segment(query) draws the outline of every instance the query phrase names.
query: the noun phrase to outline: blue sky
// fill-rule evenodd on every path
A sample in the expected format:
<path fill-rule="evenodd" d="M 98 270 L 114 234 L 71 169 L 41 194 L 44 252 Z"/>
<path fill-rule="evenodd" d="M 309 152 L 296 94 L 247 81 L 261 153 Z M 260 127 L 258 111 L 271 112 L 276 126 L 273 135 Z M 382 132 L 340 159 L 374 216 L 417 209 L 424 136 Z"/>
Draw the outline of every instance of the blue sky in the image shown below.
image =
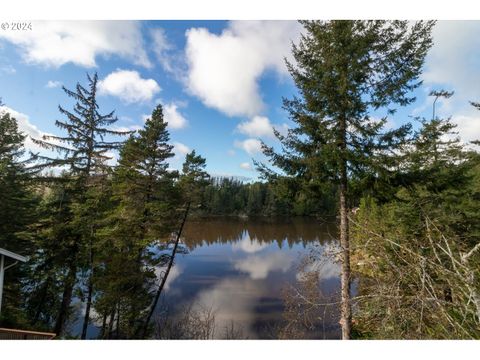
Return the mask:
<path fill-rule="evenodd" d="M 163 104 L 176 154 L 171 167 L 179 167 L 187 150 L 194 149 L 207 159 L 207 170 L 214 175 L 240 176 L 255 179 L 257 175 L 253 168 L 252 159 L 264 160 L 259 151 L 259 139 L 275 145 L 272 135 L 272 125 L 281 131 L 292 125 L 282 107 L 282 97 L 289 97 L 295 93 L 295 88 L 286 70 L 283 59 L 290 56 L 290 41 L 298 42 L 301 26 L 294 21 L 114 21 L 54 22 L 34 22 L 32 31 L 16 32 L 0 31 L 0 95 L 7 107 L 19 120 L 21 130 L 35 138 L 45 133 L 62 134 L 54 125 L 55 119 L 61 119 L 57 106 L 71 108 L 73 102 L 62 92 L 61 85 L 71 88 L 78 82 L 86 84 L 86 73 L 98 72 L 100 83 L 99 103 L 104 113 L 116 109 L 119 128 L 136 129 L 142 126 L 144 119 L 158 103 Z M 399 111 L 389 122 L 397 126 L 413 116 L 431 114 L 431 100 L 426 96 L 431 89 L 455 90 L 455 97 L 439 103 L 439 116 L 451 116 L 464 142 L 480 138 L 480 114 L 468 104 L 469 100 L 480 101 L 480 22 L 472 21 L 461 22 L 443 21 L 438 23 L 434 31 L 435 44 L 427 58 L 423 76 L 424 84 L 416 93 L 418 102 Z M 26 146 L 35 149 L 34 145 L 27 141 Z"/>

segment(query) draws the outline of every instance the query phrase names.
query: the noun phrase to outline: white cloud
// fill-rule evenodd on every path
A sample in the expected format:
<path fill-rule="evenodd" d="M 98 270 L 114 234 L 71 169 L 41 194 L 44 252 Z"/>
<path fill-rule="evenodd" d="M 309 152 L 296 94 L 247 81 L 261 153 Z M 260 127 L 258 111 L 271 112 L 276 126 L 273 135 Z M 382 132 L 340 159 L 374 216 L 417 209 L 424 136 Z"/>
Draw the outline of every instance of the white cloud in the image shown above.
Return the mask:
<path fill-rule="evenodd" d="M 172 48 L 172 46 L 169 42 L 166 36 L 164 29 L 160 28 L 154 28 L 156 29 L 151 29 L 150 34 L 152 38 L 153 42 L 153 46 L 152 47 L 156 55 L 159 60 L 163 58 L 164 53 Z"/>
<path fill-rule="evenodd" d="M 224 335 L 224 329 L 233 325 L 237 328 L 242 330 L 242 334 L 247 338 L 254 338 L 258 336 L 255 325 L 258 320 L 257 312 L 259 308 L 258 300 L 265 296 L 271 296 L 271 290 L 264 283 L 246 278 L 238 278 L 226 277 L 218 281 L 215 279 L 201 290 L 192 301 L 193 309 L 201 311 L 207 309 L 213 309 L 215 313 L 214 336 L 216 338 Z"/>
<path fill-rule="evenodd" d="M 41 139 L 43 135 L 51 135 L 44 132 L 39 129 L 31 123 L 28 115 L 22 113 L 10 108 L 6 106 L 0 106 L 0 115 L 6 112 L 8 112 L 11 116 L 17 120 L 18 128 L 23 133 L 27 136 L 24 143 L 26 149 L 37 152 L 39 151 L 43 151 L 45 150 L 32 142 L 31 138 L 37 139 Z"/>
<path fill-rule="evenodd" d="M 114 55 L 130 60 L 135 64 L 151 68 L 151 64 L 144 49 L 140 22 L 130 21 L 35 21 L 33 25 L 34 31 L 0 31 L 0 37 L 18 46 L 21 50 L 23 60 L 29 63 L 57 67 L 70 63 L 84 67 L 97 67 L 96 60 L 97 56 L 107 57 Z"/>
<path fill-rule="evenodd" d="M 480 99 L 480 72 L 478 71 L 480 64 L 479 56 L 480 42 L 480 22 L 476 21 L 439 21 L 433 31 L 434 44 L 426 58 L 425 71 L 422 76 L 426 84 L 439 86 L 447 84 L 450 90 L 454 90 L 456 94 L 453 100 L 461 101 Z"/>
<path fill-rule="evenodd" d="M 234 267 L 235 269 L 249 274 L 250 278 L 255 280 L 268 278 L 267 277 L 269 273 L 275 271 L 280 271 L 285 272 L 289 270 L 293 263 L 293 259 L 288 254 L 281 252 L 270 253 L 272 254 L 258 255 L 253 255 L 241 260 L 235 262 Z"/>
<path fill-rule="evenodd" d="M 185 118 L 178 110 L 178 105 L 174 103 L 170 103 L 163 106 L 164 112 L 164 117 L 166 122 L 168 122 L 168 127 L 172 129 L 180 129 L 184 128 L 188 125 L 188 121 Z"/>
<path fill-rule="evenodd" d="M 165 33 L 164 29 L 160 28 L 154 28 L 156 29 L 151 29 L 150 33 L 152 40 L 152 48 L 155 54 L 158 61 L 164 69 L 165 71 L 170 72 L 174 72 L 172 64 L 173 60 L 170 53 L 173 48 L 173 46 L 168 40 Z"/>
<path fill-rule="evenodd" d="M 187 154 L 191 152 L 191 148 L 186 145 L 180 142 L 172 142 L 173 148 L 173 152 L 174 156 L 168 160 L 169 165 L 171 170 L 180 170 Z"/>
<path fill-rule="evenodd" d="M 323 259 L 313 261 L 313 262 L 306 265 L 304 269 L 296 274 L 296 279 L 299 281 L 304 281 L 308 279 L 308 275 L 313 272 L 317 273 L 319 279 L 327 280 L 333 278 L 339 278 L 341 273 L 340 265 L 334 262 L 327 258 L 321 258 Z"/>
<path fill-rule="evenodd" d="M 115 131 L 124 132 L 137 131 L 143 129 L 143 127 L 138 125 L 132 125 L 128 126 L 115 126 L 111 129 Z"/>
<path fill-rule="evenodd" d="M 173 150 L 177 157 L 183 157 L 187 154 L 191 152 L 191 149 L 186 145 L 182 143 L 178 142 L 173 142 L 174 149 Z"/>
<path fill-rule="evenodd" d="M 47 87 L 45 88 L 55 88 L 63 86 L 61 85 L 63 84 L 59 81 L 57 81 L 49 80 L 45 86 Z"/>
<path fill-rule="evenodd" d="M 258 252 L 268 247 L 269 245 L 268 243 L 264 242 L 260 242 L 257 238 L 251 239 L 249 234 L 248 231 L 244 231 L 244 232 L 240 241 L 236 242 L 231 246 L 234 251 L 239 250 L 243 251 L 250 254 Z"/>
<path fill-rule="evenodd" d="M 153 79 L 143 79 L 137 71 L 124 70 L 118 69 L 110 74 L 103 80 L 99 81 L 98 86 L 99 92 L 100 94 L 116 96 L 129 103 L 138 102 L 142 102 L 150 100 L 161 90 L 157 82 Z"/>
<path fill-rule="evenodd" d="M 5 66 L 0 66 L 0 73 L 3 73 L 11 75 L 16 73 L 16 69 L 11 65 L 3 65 Z"/>
<path fill-rule="evenodd" d="M 230 156 L 235 156 L 236 154 L 236 152 L 234 150 L 230 149 L 227 151 L 227 154 Z"/>
<path fill-rule="evenodd" d="M 241 133 L 249 136 L 256 137 L 266 136 L 267 137 L 274 137 L 274 134 L 272 125 L 267 117 L 259 116 L 254 116 L 250 121 L 240 123 L 237 127 L 237 130 Z"/>
<path fill-rule="evenodd" d="M 469 142 L 475 140 L 480 140 L 480 110 L 478 114 L 472 115 L 460 115 L 452 117 L 452 122 L 457 125 L 456 130 L 462 141 Z"/>
<path fill-rule="evenodd" d="M 253 171 L 253 169 L 250 163 L 246 162 L 244 162 L 240 164 L 240 167 L 245 170 L 249 171 Z"/>
<path fill-rule="evenodd" d="M 247 121 L 241 123 L 237 126 L 236 130 L 241 133 L 253 137 L 260 137 L 275 138 L 274 128 L 280 132 L 280 134 L 286 135 L 289 126 L 285 123 L 280 125 L 273 126 L 268 118 L 263 116 L 255 116 Z"/>
<path fill-rule="evenodd" d="M 167 292 L 169 291 L 172 285 L 177 278 L 183 273 L 184 269 L 182 266 L 176 263 L 171 269 L 171 270 L 167 278 L 164 286 L 164 290 Z M 158 266 L 156 266 L 154 271 L 156 276 L 159 280 L 163 278 L 165 270 L 166 270 L 166 266 L 162 267 Z"/>
<path fill-rule="evenodd" d="M 450 98 L 437 100 L 436 113 L 439 117 L 446 118 L 452 116 L 452 122 L 458 125 L 456 130 L 464 143 L 480 138 L 480 112 L 470 105 L 468 101 L 480 101 L 480 74 L 478 70 L 480 66 L 480 21 L 439 21 L 433 31 L 433 37 L 434 43 L 426 59 L 424 72 L 422 78 L 426 86 L 424 90 L 426 95 L 432 90 L 443 88 L 456 93 Z M 427 96 L 423 103 L 413 110 L 413 115 L 423 115 L 427 118 L 431 118 L 433 98 Z"/>
<path fill-rule="evenodd" d="M 235 141 L 234 144 L 237 148 L 243 149 L 245 151 L 250 155 L 253 155 L 261 152 L 261 141 L 257 139 L 250 138 L 243 141 Z"/>
<path fill-rule="evenodd" d="M 285 75 L 287 71 L 284 62 L 284 57 L 290 57 L 291 40 L 296 42 L 299 38 L 301 27 L 296 21 L 232 21 L 226 29 L 219 35 L 210 32 L 204 28 L 192 28 L 187 31 L 186 57 L 188 66 L 187 83 L 190 92 L 201 99 L 205 105 L 216 109 L 230 116 L 239 115 L 245 115 L 252 116 L 261 112 L 264 106 L 259 90 L 258 80 L 265 71 L 272 70 L 281 75 Z"/>

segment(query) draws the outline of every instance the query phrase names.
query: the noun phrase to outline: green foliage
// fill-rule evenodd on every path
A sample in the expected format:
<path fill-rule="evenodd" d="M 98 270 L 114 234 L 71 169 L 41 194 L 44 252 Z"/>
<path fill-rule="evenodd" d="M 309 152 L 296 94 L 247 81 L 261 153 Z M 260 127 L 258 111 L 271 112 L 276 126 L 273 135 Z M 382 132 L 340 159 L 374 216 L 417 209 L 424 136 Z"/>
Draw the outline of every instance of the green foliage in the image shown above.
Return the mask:
<path fill-rule="evenodd" d="M 206 171 L 206 160 L 194 151 L 187 154 L 180 173 L 168 168 L 173 151 L 161 105 L 157 106 L 143 128 L 134 134 L 111 129 L 117 120 L 113 112 L 102 114 L 96 99 L 98 76 L 88 77 L 88 87 L 77 84 L 74 91 L 63 89 L 76 102 L 72 111 L 58 107 L 65 120 L 54 123 L 67 134 L 32 140 L 38 145 L 62 155 L 56 158 L 35 154 L 33 167 L 24 150 L 25 135 L 18 131 L 17 121 L 5 112 L 0 115 L 0 247 L 29 256 L 29 263 L 9 269 L 5 278 L 4 301 L 0 326 L 53 331 L 67 337 L 66 325 L 78 318 L 73 301 L 92 306 L 93 311 L 85 313 L 85 324 L 100 323 L 100 338 L 139 338 L 141 329 L 149 330 L 149 317 L 153 314 L 163 286 L 173 262 L 180 237 L 180 219 L 187 219 L 189 208 L 198 215 L 275 216 L 330 216 L 342 209 L 344 264 L 349 264 L 347 208 L 360 204 L 360 210 L 351 218 L 350 235 L 353 240 L 353 268 L 358 280 L 353 336 L 367 338 L 479 338 L 480 317 L 480 155 L 466 148 L 456 136 L 454 123 L 435 115 L 436 100 L 453 96 L 453 91 L 431 91 L 434 101 L 432 120 L 421 119 L 415 132 L 409 123 L 395 130 L 386 130 L 387 116 L 378 120 L 370 115 L 375 111 L 393 114 L 396 106 L 410 105 L 415 99 L 409 94 L 420 85 L 419 77 L 424 58 L 432 43 L 431 30 L 435 22 L 379 21 L 302 21 L 305 31 L 299 44 L 293 46 L 294 63 L 286 63 L 298 90 L 298 96 L 284 100 L 284 107 L 296 126 L 285 135 L 274 132 L 281 145 L 281 153 L 263 143 L 263 150 L 274 169 L 256 163 L 267 182 L 244 183 L 230 178 L 211 179 Z M 313 326 L 308 317 L 318 319 L 319 309 L 311 306 L 319 296 L 314 276 L 307 290 L 308 310 L 306 328 Z M 298 297 L 287 300 L 288 322 L 297 323 L 300 307 Z M 111 169 L 109 152 L 120 150 L 119 163 Z M 49 167 L 60 167 L 62 174 L 38 172 Z M 130 134 L 125 142 L 111 141 L 112 137 Z M 299 336 L 285 330 L 283 337 Z M 480 103 L 470 103 L 480 110 Z"/>
<path fill-rule="evenodd" d="M 71 206 L 72 218 L 68 225 L 78 234 L 74 238 L 65 262 L 70 264 L 64 282 L 64 290 L 54 330 L 58 335 L 63 335 L 77 277 L 77 271 L 81 269 L 88 273 L 85 287 L 79 287 L 79 296 L 83 298 L 83 292 L 87 292 L 87 308 L 84 321 L 84 329 L 89 324 L 89 312 L 93 294 L 93 281 L 95 265 L 96 230 L 101 204 L 98 189 L 102 187 L 109 170 L 107 162 L 111 157 L 107 156 L 107 152 L 118 149 L 121 143 L 109 141 L 105 137 L 125 135 L 129 132 L 112 131 L 111 127 L 117 120 L 113 111 L 103 116 L 99 111 L 99 106 L 96 99 L 98 82 L 98 77 L 96 73 L 91 78 L 87 73 L 88 83 L 88 90 L 78 83 L 74 92 L 63 87 L 64 92 L 76 101 L 72 113 L 59 106 L 60 113 L 67 117 L 65 121 L 57 120 L 54 125 L 67 132 L 66 136 L 44 135 L 42 140 L 33 138 L 34 143 L 48 150 L 55 151 L 64 156 L 55 158 L 36 154 L 35 158 L 39 163 L 35 166 L 40 169 L 57 166 L 68 169 L 66 181 L 72 184 L 64 189 L 73 193 L 67 195 L 72 198 Z M 81 338 L 85 336 L 84 330 Z"/>
<path fill-rule="evenodd" d="M 59 105 L 59 112 L 67 118 L 63 121 L 56 120 L 54 125 L 67 132 L 67 136 L 44 135 L 42 139 L 32 139 L 34 143 L 48 150 L 52 150 L 64 155 L 62 158 L 53 158 L 37 154 L 36 159 L 44 163 L 36 165 L 41 168 L 46 167 L 59 166 L 68 167 L 72 176 L 79 176 L 83 182 L 91 175 L 105 172 L 108 167 L 106 161 L 112 158 L 106 153 L 120 147 L 121 143 L 106 140 L 106 136 L 121 136 L 130 133 L 123 131 L 115 131 L 110 128 L 118 119 L 114 115 L 114 111 L 107 114 L 100 114 L 97 98 L 98 77 L 96 73 L 91 77 L 87 73 L 88 83 L 88 89 L 78 83 L 74 91 L 63 87 L 65 94 L 77 101 L 72 112 Z"/>
<path fill-rule="evenodd" d="M 199 155 L 198 156 L 194 150 L 186 155 L 185 161 L 182 166 L 182 173 L 180 177 L 178 185 L 181 191 L 185 203 L 191 203 L 195 205 L 200 202 L 202 190 L 207 186 L 210 177 L 205 170 L 206 164 L 206 160 Z"/>
<path fill-rule="evenodd" d="M 178 207 L 181 197 L 175 183 L 179 173 L 169 170 L 167 160 L 173 156 L 173 146 L 168 144 L 169 136 L 163 117 L 162 107 L 158 105 L 154 110 L 151 117 L 146 121 L 144 128 L 127 140 L 121 150 L 119 163 L 113 175 L 111 193 L 103 226 L 99 233 L 101 251 L 99 260 L 102 265 L 97 276 L 97 293 L 95 297 L 95 308 L 100 317 L 98 321 L 103 322 L 101 337 L 117 337 L 130 338 L 135 337 L 152 299 L 152 290 L 156 277 L 154 268 L 164 264 L 165 260 L 151 251 L 156 245 L 161 245 L 177 225 L 177 219 L 180 214 Z M 107 319 L 111 325 L 115 319 L 121 319 L 116 323 L 115 334 L 106 328 Z"/>
<path fill-rule="evenodd" d="M 429 121 L 423 120 L 404 156 L 403 170 L 397 174 L 397 178 L 402 179 L 391 199 L 375 199 L 373 194 L 362 200 L 359 213 L 355 216 L 352 232 L 355 249 L 354 257 L 355 269 L 360 276 L 359 291 L 360 299 L 356 316 L 359 335 L 377 338 L 425 339 L 432 338 L 479 338 L 478 327 L 480 323 L 480 302 L 476 301 L 480 288 L 480 259 L 477 246 L 480 233 L 480 183 L 478 155 L 465 150 L 457 138 L 453 138 L 455 126 L 447 119 L 434 118 Z"/>
<path fill-rule="evenodd" d="M 32 179 L 32 174 L 27 167 L 28 162 L 25 158 L 23 143 L 25 136 L 19 131 L 16 119 L 6 112 L 1 112 L 0 117 L 0 240 L 0 247 L 27 256 L 34 248 L 31 224 L 36 221 L 38 198 L 35 194 Z M 18 323 L 26 324 L 27 320 L 21 310 L 22 304 L 22 284 L 28 276 L 28 267 L 17 265 L 5 272 L 5 283 L 3 296 L 2 313 L 0 320 L 0 325 L 7 326 Z"/>
<path fill-rule="evenodd" d="M 296 179 L 307 192 L 315 192 L 327 182 L 338 186 L 340 224 L 339 229 L 342 268 L 341 281 L 342 338 L 349 340 L 351 329 L 350 278 L 350 258 L 347 209 L 353 207 L 355 198 L 349 189 L 350 182 L 372 183 L 383 178 L 389 171 L 386 154 L 396 150 L 403 144 L 410 130 L 409 124 L 388 132 L 385 128 L 387 117 L 377 120 L 372 118 L 372 112 L 381 110 L 391 114 L 396 110 L 393 106 L 404 106 L 410 104 L 416 99 L 410 93 L 420 86 L 419 76 L 426 54 L 432 43 L 431 30 L 434 25 L 432 21 L 411 24 L 407 21 L 350 21 L 336 20 L 332 21 L 302 21 L 305 31 L 298 44 L 293 44 L 292 51 L 295 62 L 286 64 L 300 95 L 284 100 L 284 106 L 295 126 L 284 135 L 274 131 L 281 144 L 281 153 L 263 143 L 262 148 L 270 163 L 285 175 Z M 279 175 L 263 164 L 257 164 L 257 168 L 269 180 Z"/>
<path fill-rule="evenodd" d="M 38 207 L 38 221 L 34 224 L 35 236 L 35 250 L 29 253 L 30 258 L 28 264 L 29 272 L 24 284 L 24 298 L 26 315 L 29 320 L 27 328 L 50 330 L 54 327 L 62 300 L 62 293 L 64 289 L 64 285 L 68 282 L 71 271 L 77 269 L 77 257 L 71 255 L 78 253 L 78 239 L 81 232 L 73 225 L 74 217 L 72 209 L 72 197 L 71 184 L 67 181 L 59 181 L 44 189 L 42 200 Z M 65 174 L 61 178 L 65 179 Z"/>
<path fill-rule="evenodd" d="M 280 217 L 285 216 L 332 216 L 335 212 L 335 191 L 334 187 L 326 185 L 318 192 L 307 193 L 299 189 L 297 183 L 286 177 L 282 177 L 270 182 L 245 183 L 231 178 L 212 178 L 202 193 L 202 204 L 197 214 L 201 215 L 226 216 L 262 216 L 267 217 L 276 216 Z"/>
<path fill-rule="evenodd" d="M 120 217 L 117 221 L 130 230 L 132 236 L 148 242 L 168 233 L 174 219 L 172 215 L 172 209 L 178 199 L 178 193 L 174 188 L 174 182 L 178 175 L 177 171 L 169 171 L 167 160 L 175 155 L 172 153 L 173 146 L 168 144 L 169 136 L 163 117 L 162 108 L 159 104 L 153 112 L 151 117 L 146 121 L 144 129 L 140 130 L 137 135 L 131 135 L 122 148 L 120 154 L 119 164 L 114 174 L 114 187 L 113 194 L 114 200 L 118 205 L 117 213 Z"/>
<path fill-rule="evenodd" d="M 31 174 L 27 166 L 27 162 L 24 157 L 25 153 L 23 146 L 25 136 L 19 131 L 16 119 L 11 117 L 9 113 L 2 113 L 0 116 L 0 186 L 1 190 L 0 195 L 0 247 L 7 248 L 12 251 L 28 251 L 30 240 L 27 230 L 28 225 L 34 221 L 34 212 L 32 210 L 36 204 L 36 199 L 32 191 Z"/>
<path fill-rule="evenodd" d="M 271 164 L 280 169 L 288 176 L 297 177 L 303 187 L 314 188 L 329 182 L 339 183 L 341 169 L 346 166 L 349 178 L 358 179 L 376 175 L 383 163 L 377 160 L 376 154 L 391 150 L 403 142 L 409 130 L 409 125 L 390 131 L 384 131 L 386 117 L 377 121 L 371 118 L 370 112 L 393 104 L 408 105 L 416 99 L 408 94 L 420 85 L 418 79 L 425 55 L 432 43 L 430 33 L 434 22 L 418 22 L 411 26 L 405 21 L 302 21 L 306 32 L 298 45 L 293 45 L 293 54 L 296 64 L 287 63 L 291 75 L 299 91 L 300 96 L 284 100 L 284 106 L 297 126 L 284 136 L 276 132 L 276 136 L 281 142 L 285 151 L 280 154 L 264 144 L 264 153 L 270 158 Z M 273 177 L 273 172 L 263 165 L 258 166 L 266 177 Z M 394 108 L 388 108 L 388 112 L 393 112 Z"/>

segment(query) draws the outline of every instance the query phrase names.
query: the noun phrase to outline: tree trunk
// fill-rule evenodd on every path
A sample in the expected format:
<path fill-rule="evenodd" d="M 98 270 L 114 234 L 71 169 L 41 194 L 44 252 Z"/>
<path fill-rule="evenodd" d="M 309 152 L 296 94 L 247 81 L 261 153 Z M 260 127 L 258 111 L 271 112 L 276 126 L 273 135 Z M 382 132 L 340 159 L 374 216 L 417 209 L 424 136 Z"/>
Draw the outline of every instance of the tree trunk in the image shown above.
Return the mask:
<path fill-rule="evenodd" d="M 348 215 L 346 194 L 347 190 L 347 184 L 346 179 L 342 179 L 340 186 L 340 243 L 342 254 L 341 258 L 342 262 L 341 287 L 342 300 L 341 311 L 341 318 L 340 322 L 342 326 L 342 339 L 346 340 L 350 339 L 351 326 L 352 322 L 352 312 L 350 304 L 350 242 L 348 234 Z"/>
<path fill-rule="evenodd" d="M 143 327 L 142 336 L 140 337 L 145 338 L 148 328 L 149 323 L 156 307 L 161 294 L 169 274 L 171 267 L 172 267 L 179 242 L 182 231 L 187 218 L 188 213 L 190 208 L 190 203 L 188 203 L 184 214 L 184 217 L 177 235 L 176 239 L 170 260 L 167 266 L 167 268 L 157 291 L 155 298 Z"/>
<path fill-rule="evenodd" d="M 42 288 L 42 294 L 35 313 L 34 317 L 31 323 L 32 325 L 36 325 L 44 308 L 44 306 L 48 292 L 51 280 L 50 276 L 48 276 Z"/>
<path fill-rule="evenodd" d="M 89 251 L 90 251 L 89 258 L 90 266 L 90 270 L 88 288 L 88 293 L 86 306 L 84 320 L 82 330 L 81 338 L 82 340 L 86 339 L 88 325 L 89 321 L 89 317 L 92 300 L 93 286 L 93 271 L 94 273 L 93 264 L 93 255 L 92 238 L 90 238 Z"/>
<path fill-rule="evenodd" d="M 119 339 L 120 337 L 120 303 L 119 303 L 117 308 L 117 312 L 116 327 L 116 338 Z"/>
<path fill-rule="evenodd" d="M 115 305 L 112 310 L 111 315 L 110 313 L 110 318 L 107 335 L 107 339 L 111 339 L 112 337 L 113 327 L 115 318 L 116 306 L 117 305 Z"/>
<path fill-rule="evenodd" d="M 352 318 L 351 314 L 350 293 L 350 260 L 349 231 L 347 201 L 348 180 L 347 165 L 347 117 L 343 114 L 339 120 L 339 148 L 340 152 L 339 173 L 339 192 L 340 214 L 340 235 L 341 257 L 341 318 L 340 322 L 342 329 L 342 340 L 348 340 L 351 336 L 351 322 Z"/>
<path fill-rule="evenodd" d="M 340 190 L 340 230 L 341 260 L 341 318 L 340 322 L 342 327 L 342 339 L 347 340 L 351 338 L 351 324 L 352 318 L 351 314 L 350 293 L 350 258 L 349 237 L 348 214 L 346 197 L 347 195 L 347 183 L 346 166 L 343 166 L 341 171 Z"/>
<path fill-rule="evenodd" d="M 58 337 L 62 335 L 64 330 L 64 326 L 67 319 L 68 312 L 72 297 L 73 291 L 74 286 L 76 281 L 76 271 L 77 273 L 76 259 L 74 258 L 70 266 L 69 272 L 65 281 L 64 290 L 61 304 L 59 312 L 54 329 L 54 331 Z"/>
<path fill-rule="evenodd" d="M 106 311 L 103 315 L 101 331 L 99 335 L 100 340 L 105 338 L 106 325 L 107 319 L 107 314 Z"/>

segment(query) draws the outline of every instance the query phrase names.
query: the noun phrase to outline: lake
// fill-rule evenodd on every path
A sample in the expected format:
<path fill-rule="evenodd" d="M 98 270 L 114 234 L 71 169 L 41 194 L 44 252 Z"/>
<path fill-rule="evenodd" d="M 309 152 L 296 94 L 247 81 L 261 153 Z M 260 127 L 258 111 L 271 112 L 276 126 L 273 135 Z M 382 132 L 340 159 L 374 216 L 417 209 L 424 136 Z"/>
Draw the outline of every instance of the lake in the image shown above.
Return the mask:
<path fill-rule="evenodd" d="M 291 309 L 286 306 L 286 293 L 295 291 L 308 272 L 316 270 L 314 283 L 319 284 L 321 295 L 338 300 L 340 266 L 329 258 L 319 261 L 318 256 L 328 248 L 335 247 L 336 226 L 313 219 L 297 219 L 272 221 L 230 218 L 192 220 L 187 223 L 181 241 L 186 253 L 178 254 L 166 285 L 163 298 L 156 310 L 157 318 L 165 317 L 164 321 L 157 320 L 158 328 L 164 328 L 187 317 L 191 320 L 195 331 L 209 322 L 207 338 L 238 338 L 261 339 L 278 338 L 280 331 L 285 332 L 286 320 Z M 340 328 L 338 324 L 338 306 L 323 307 L 321 324 L 317 321 L 302 327 L 308 330 L 296 336 L 300 338 L 340 338 Z M 170 329 L 170 336 L 179 336 L 179 329 Z M 299 309 L 303 316 L 309 309 Z M 157 337 L 165 336 L 160 329 Z"/>

